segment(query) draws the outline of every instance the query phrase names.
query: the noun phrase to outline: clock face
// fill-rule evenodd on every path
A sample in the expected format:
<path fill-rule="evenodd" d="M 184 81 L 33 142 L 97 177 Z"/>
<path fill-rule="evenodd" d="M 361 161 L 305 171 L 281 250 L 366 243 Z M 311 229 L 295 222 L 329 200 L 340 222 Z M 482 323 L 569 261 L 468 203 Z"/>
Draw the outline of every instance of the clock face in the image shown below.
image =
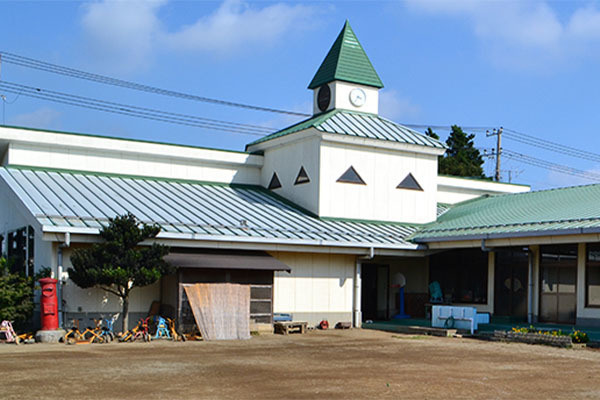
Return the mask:
<path fill-rule="evenodd" d="M 364 105 L 366 101 L 366 95 L 364 91 L 362 89 L 358 88 L 354 88 L 350 93 L 349 97 L 351 104 L 355 106 L 356 107 L 360 107 Z"/>
<path fill-rule="evenodd" d="M 322 86 L 319 89 L 317 96 L 317 103 L 319 110 L 323 112 L 326 111 L 329 106 L 331 99 L 331 91 L 328 85 L 326 84 Z"/>

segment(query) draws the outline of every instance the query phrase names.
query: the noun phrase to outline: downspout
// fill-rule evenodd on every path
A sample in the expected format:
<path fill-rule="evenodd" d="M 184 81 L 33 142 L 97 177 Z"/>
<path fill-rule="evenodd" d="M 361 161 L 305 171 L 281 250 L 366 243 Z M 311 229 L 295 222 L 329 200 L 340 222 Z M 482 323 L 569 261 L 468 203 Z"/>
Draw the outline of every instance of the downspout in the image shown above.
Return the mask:
<path fill-rule="evenodd" d="M 354 297 L 353 314 L 354 318 L 353 325 L 356 329 L 357 328 L 361 327 L 362 322 L 361 299 L 361 284 L 362 262 L 364 260 L 370 260 L 374 258 L 374 247 L 370 247 L 368 255 L 364 256 L 357 257 L 356 261 L 354 279 Z"/>
<path fill-rule="evenodd" d="M 528 309 L 527 319 L 529 324 L 533 324 L 533 291 L 534 287 L 533 276 L 533 270 L 534 254 L 531 250 L 531 248 L 528 248 L 528 281 L 527 304 L 527 311 Z"/>
<path fill-rule="evenodd" d="M 57 252 L 57 274 L 58 284 L 57 288 L 59 300 L 59 326 L 64 327 L 65 315 L 63 296 L 63 248 L 66 248 L 70 246 L 70 232 L 65 233 L 64 243 L 59 244 Z"/>

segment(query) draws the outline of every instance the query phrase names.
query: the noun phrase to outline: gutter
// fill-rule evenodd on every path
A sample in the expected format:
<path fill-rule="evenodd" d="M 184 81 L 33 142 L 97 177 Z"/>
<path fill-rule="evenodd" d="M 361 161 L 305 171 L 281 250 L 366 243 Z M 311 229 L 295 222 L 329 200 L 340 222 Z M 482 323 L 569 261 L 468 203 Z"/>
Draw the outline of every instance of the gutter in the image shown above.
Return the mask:
<path fill-rule="evenodd" d="M 600 234 L 600 227 L 594 227 L 592 228 L 577 228 L 563 229 L 541 230 L 526 232 L 515 232 L 495 233 L 491 233 L 476 235 L 448 236 L 417 238 L 411 239 L 416 243 L 444 242 L 449 241 L 486 240 L 493 239 L 516 238 L 521 238 L 545 236 L 562 236 L 582 234 Z"/>
<path fill-rule="evenodd" d="M 215 235 L 190 234 L 161 231 L 156 238 L 158 240 L 190 240 L 197 241 L 220 242 L 254 243 L 263 244 L 286 245 L 311 246 L 318 246 L 348 248 L 362 248 L 360 247 L 372 248 L 375 246 L 379 249 L 416 251 L 424 249 L 417 244 L 407 242 L 399 244 L 368 242 L 341 242 L 330 240 L 270 238 Z M 90 235 L 98 235 L 100 230 L 96 228 L 74 227 L 57 227 L 43 226 L 43 233 L 56 233 Z"/>
<path fill-rule="evenodd" d="M 58 283 L 57 287 L 59 302 L 59 327 L 64 326 L 65 319 L 65 315 L 63 295 L 63 287 L 64 283 L 63 278 L 66 274 L 63 269 L 63 248 L 68 248 L 71 243 L 71 236 L 69 232 L 66 232 L 64 239 L 64 243 L 59 244 L 57 251 L 57 277 Z"/>

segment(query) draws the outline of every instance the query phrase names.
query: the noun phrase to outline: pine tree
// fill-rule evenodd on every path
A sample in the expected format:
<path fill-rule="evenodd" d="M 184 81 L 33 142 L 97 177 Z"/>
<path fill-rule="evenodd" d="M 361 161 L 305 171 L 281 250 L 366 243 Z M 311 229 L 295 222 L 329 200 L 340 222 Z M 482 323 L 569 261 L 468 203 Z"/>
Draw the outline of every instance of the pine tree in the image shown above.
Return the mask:
<path fill-rule="evenodd" d="M 157 282 L 163 275 L 171 273 L 173 269 L 163 258 L 169 251 L 169 247 L 155 243 L 149 246 L 138 246 L 142 241 L 156 237 L 160 231 L 160 227 L 156 225 L 141 224 L 133 214 L 127 214 L 109 220 L 109 225 L 101 230 L 100 235 L 104 242 L 94 244 L 88 248 L 75 250 L 71 258 L 73 267 L 68 270 L 70 279 L 82 288 L 97 287 L 120 298 L 122 302 L 123 332 L 128 329 L 128 320 L 129 296 L 133 288 L 146 286 Z"/>
<path fill-rule="evenodd" d="M 467 135 L 458 125 L 453 125 L 451 133 L 446 141 L 448 148 L 444 157 L 439 160 L 439 173 L 441 174 L 465 177 L 485 178 L 484 172 L 482 166 L 484 162 L 479 150 L 474 147 L 474 141 L 475 136 L 473 134 Z"/>
<path fill-rule="evenodd" d="M 425 130 L 425 135 L 434 139 L 438 140 L 440 139 L 439 135 L 438 135 L 433 131 L 431 127 L 428 127 L 426 131 Z"/>

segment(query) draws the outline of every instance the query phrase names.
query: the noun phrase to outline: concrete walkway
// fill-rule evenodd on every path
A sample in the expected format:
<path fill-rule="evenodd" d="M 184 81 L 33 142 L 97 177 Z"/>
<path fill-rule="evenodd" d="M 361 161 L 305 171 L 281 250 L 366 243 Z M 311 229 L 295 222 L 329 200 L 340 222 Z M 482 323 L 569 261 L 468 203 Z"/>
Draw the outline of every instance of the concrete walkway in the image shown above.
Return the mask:
<path fill-rule="evenodd" d="M 373 323 L 367 323 L 363 322 L 362 329 L 371 329 L 394 332 L 400 331 L 404 327 L 410 326 L 423 327 L 431 327 L 431 321 L 427 319 L 410 318 L 412 319 L 381 321 L 373 321 Z M 574 329 L 587 333 L 591 341 L 600 342 L 600 327 L 595 327 L 572 325 L 540 323 L 535 323 L 534 328 L 541 330 L 561 330 L 566 333 L 570 332 Z M 492 318 L 491 324 L 480 324 L 477 333 L 492 333 L 496 330 L 510 330 L 514 327 L 527 327 L 530 325 L 525 322 L 511 322 L 504 318 Z"/>

